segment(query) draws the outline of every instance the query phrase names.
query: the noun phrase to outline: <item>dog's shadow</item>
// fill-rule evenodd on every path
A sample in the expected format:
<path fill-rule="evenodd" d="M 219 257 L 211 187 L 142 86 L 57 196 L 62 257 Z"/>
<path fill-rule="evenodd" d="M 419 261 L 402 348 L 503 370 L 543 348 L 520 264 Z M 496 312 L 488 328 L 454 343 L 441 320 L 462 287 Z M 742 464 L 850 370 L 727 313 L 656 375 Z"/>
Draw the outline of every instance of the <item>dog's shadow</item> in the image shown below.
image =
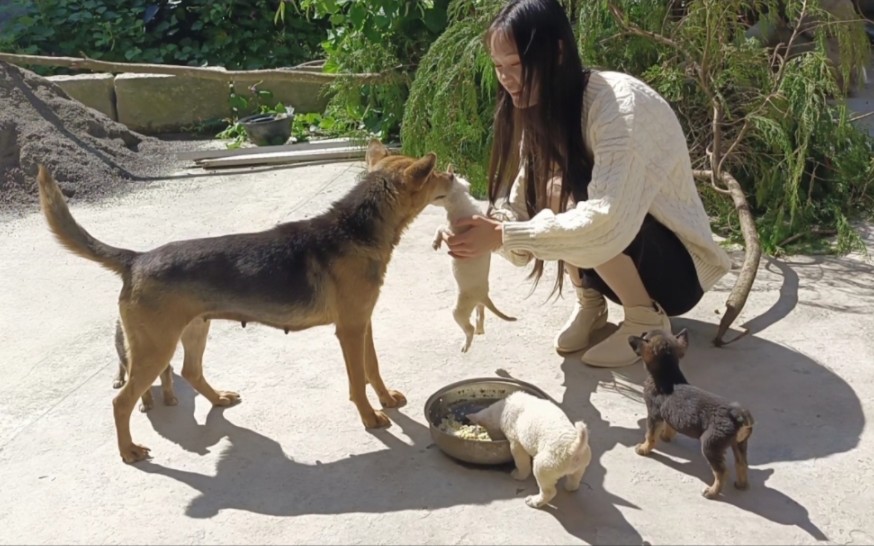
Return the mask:
<path fill-rule="evenodd" d="M 213 476 L 159 465 L 147 460 L 134 466 L 146 472 L 163 475 L 184 483 L 200 493 L 186 507 L 186 515 L 196 518 L 210 518 L 225 509 L 236 509 L 274 516 L 291 516 L 308 514 L 379 513 L 415 509 L 435 509 L 464 504 L 485 504 L 498 500 L 518 497 L 521 504 L 525 494 L 535 493 L 535 483 L 527 484 L 527 491 L 509 476 L 509 467 L 473 468 L 455 463 L 432 445 L 429 429 L 398 410 L 388 410 L 394 424 L 392 429 L 371 431 L 388 449 L 308 465 L 293 460 L 277 441 L 227 420 L 223 408 L 211 408 L 203 425 L 198 424 L 193 416 L 195 393 L 181 380 L 177 385 L 178 407 L 172 408 L 162 407 L 158 396 L 155 408 L 148 413 L 152 425 L 159 434 L 194 453 L 205 453 L 221 442 L 222 451 Z M 396 436 L 398 428 L 412 440 L 412 446 Z"/>
<path fill-rule="evenodd" d="M 743 510 L 754 513 L 776 523 L 788 526 L 797 526 L 819 541 L 828 540 L 827 536 L 811 521 L 808 510 L 794 499 L 774 488 L 768 487 L 766 483 L 774 473 L 774 469 L 750 467 L 748 472 L 749 480 L 749 490 L 739 491 L 733 486 L 735 477 L 734 462 L 730 449 L 726 451 L 726 463 L 729 470 L 729 480 L 722 493 L 715 501 L 731 504 Z M 678 435 L 672 442 L 658 441 L 656 448 L 648 457 L 676 471 L 682 472 L 699 480 L 701 491 L 713 481 L 713 475 L 701 452 L 699 441 Z M 628 445 L 629 449 L 644 439 L 640 432 L 637 442 Z M 639 430 L 643 430 L 645 419 L 640 419 Z"/>

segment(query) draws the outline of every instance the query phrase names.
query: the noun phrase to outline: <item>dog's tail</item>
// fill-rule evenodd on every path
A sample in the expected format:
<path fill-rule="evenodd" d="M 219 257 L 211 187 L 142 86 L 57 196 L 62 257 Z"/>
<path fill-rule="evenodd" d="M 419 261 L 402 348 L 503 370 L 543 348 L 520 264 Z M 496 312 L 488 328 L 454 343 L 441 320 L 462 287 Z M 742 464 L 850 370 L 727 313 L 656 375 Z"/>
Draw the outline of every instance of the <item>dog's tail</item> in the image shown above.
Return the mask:
<path fill-rule="evenodd" d="M 43 165 L 39 165 L 38 178 L 40 205 L 52 232 L 61 244 L 70 251 L 84 258 L 97 262 L 106 268 L 119 274 L 123 273 L 128 270 L 137 253 L 133 251 L 109 246 L 97 240 L 75 221 L 57 183 Z"/>
<path fill-rule="evenodd" d="M 576 440 L 573 444 L 571 449 L 573 453 L 578 452 L 582 447 L 587 445 L 588 441 L 588 430 L 586 424 L 581 420 L 574 423 L 575 428 L 578 434 Z"/>
<path fill-rule="evenodd" d="M 741 408 L 735 408 L 735 416 L 740 425 L 736 437 L 737 442 L 740 443 L 746 441 L 752 433 L 754 424 L 754 420 L 751 414 L 747 409 Z"/>
<path fill-rule="evenodd" d="M 515 321 L 518 319 L 515 317 L 509 316 L 498 310 L 494 304 L 491 300 L 489 296 L 486 296 L 485 300 L 482 302 L 484 306 L 497 316 L 502 319 L 506 321 Z"/>

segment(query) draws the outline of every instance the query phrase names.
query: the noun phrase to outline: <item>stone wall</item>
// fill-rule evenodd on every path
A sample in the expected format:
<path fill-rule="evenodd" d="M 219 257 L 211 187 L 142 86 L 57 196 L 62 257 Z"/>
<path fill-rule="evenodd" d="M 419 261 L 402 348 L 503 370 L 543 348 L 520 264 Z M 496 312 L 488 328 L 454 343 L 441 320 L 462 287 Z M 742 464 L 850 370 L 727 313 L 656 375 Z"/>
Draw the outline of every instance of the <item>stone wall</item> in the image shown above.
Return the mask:
<path fill-rule="evenodd" d="M 83 74 L 72 76 L 52 76 L 47 78 L 57 84 L 73 98 L 136 131 L 146 134 L 155 134 L 191 131 L 196 125 L 231 117 L 228 83 L 222 81 L 180 76 L 126 73 L 115 76 L 111 74 Z M 287 106 L 293 107 L 296 113 L 324 112 L 328 97 L 324 93 L 324 87 L 318 84 L 302 84 L 266 78 L 259 88 L 270 90 L 276 99 Z"/>

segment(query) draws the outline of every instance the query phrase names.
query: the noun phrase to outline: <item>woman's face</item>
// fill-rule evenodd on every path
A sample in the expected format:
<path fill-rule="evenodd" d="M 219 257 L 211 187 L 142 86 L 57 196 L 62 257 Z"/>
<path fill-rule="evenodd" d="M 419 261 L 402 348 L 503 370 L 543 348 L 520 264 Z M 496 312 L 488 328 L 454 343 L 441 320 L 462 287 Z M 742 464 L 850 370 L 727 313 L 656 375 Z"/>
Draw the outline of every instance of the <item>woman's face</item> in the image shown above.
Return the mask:
<path fill-rule="evenodd" d="M 500 84 L 509 93 L 516 108 L 526 108 L 536 104 L 536 89 L 530 91 L 527 105 L 522 103 L 523 75 L 521 60 L 515 44 L 511 37 L 505 32 L 497 31 L 491 36 L 490 53 Z"/>

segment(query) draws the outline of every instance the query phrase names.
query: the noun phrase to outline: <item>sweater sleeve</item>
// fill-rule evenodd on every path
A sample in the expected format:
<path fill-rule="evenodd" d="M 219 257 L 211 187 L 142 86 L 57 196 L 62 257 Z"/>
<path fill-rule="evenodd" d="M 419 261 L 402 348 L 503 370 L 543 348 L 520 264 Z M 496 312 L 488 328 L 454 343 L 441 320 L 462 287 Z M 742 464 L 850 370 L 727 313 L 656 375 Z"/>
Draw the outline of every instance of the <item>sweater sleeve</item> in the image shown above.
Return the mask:
<path fill-rule="evenodd" d="M 656 189 L 644 183 L 646 170 L 649 166 L 646 151 L 652 144 L 652 136 L 645 126 L 645 113 L 635 109 L 635 98 L 630 89 L 620 88 L 593 103 L 589 113 L 590 127 L 587 132 L 591 143 L 594 161 L 592 180 L 588 188 L 589 199 L 562 213 L 557 214 L 546 208 L 530 219 L 505 222 L 503 228 L 503 252 L 527 252 L 542 260 L 562 260 L 577 267 L 594 268 L 620 254 L 634 239 L 655 196 Z"/>
<path fill-rule="evenodd" d="M 525 202 L 526 184 L 524 162 L 520 167 L 516 177 L 511 186 L 508 198 L 500 199 L 488 213 L 489 217 L 496 220 L 503 221 L 505 226 L 509 222 L 524 221 L 529 219 Z M 516 266 L 524 266 L 533 259 L 531 252 L 524 250 L 510 250 L 502 246 L 494 252 L 500 255 Z"/>

